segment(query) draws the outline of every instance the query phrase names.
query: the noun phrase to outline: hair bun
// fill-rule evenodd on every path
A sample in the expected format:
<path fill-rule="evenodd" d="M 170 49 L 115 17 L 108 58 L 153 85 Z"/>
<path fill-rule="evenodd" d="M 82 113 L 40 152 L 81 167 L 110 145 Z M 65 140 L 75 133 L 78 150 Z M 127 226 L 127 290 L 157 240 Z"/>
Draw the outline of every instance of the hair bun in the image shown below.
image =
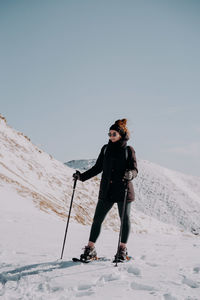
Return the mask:
<path fill-rule="evenodd" d="M 127 124 L 127 119 L 120 119 L 116 121 L 115 120 L 115 124 L 119 126 L 125 127 Z"/>

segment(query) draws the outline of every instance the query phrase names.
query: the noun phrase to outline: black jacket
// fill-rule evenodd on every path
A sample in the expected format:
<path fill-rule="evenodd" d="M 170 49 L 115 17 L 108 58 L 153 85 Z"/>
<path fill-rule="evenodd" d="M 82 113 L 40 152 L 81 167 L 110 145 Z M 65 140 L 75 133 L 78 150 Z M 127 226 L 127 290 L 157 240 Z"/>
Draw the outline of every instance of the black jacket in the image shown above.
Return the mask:
<path fill-rule="evenodd" d="M 123 179 L 124 174 L 126 170 L 136 170 L 138 173 L 136 157 L 134 148 L 131 146 L 127 146 L 127 138 L 125 138 L 114 143 L 109 140 L 109 143 L 103 146 L 98 157 L 94 166 L 88 170 L 81 174 L 81 181 L 85 181 L 98 174 L 103 171 L 100 184 L 99 194 L 99 198 L 103 200 L 108 201 L 117 202 L 124 201 L 125 193 L 125 182 Z M 135 200 L 135 195 L 132 181 L 128 181 L 128 189 L 126 201 L 130 202 Z M 125 149 L 126 145 L 128 148 L 128 158 L 126 159 Z M 106 147 L 106 151 L 104 155 L 105 146 Z"/>

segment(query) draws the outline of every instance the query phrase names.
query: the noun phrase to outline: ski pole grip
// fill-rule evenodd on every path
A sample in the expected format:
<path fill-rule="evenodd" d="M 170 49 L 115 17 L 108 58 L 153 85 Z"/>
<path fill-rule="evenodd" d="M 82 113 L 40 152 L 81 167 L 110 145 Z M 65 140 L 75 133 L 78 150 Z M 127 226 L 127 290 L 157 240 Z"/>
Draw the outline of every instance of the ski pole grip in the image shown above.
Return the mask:
<path fill-rule="evenodd" d="M 127 191 L 128 185 L 128 180 L 127 179 L 123 180 L 125 181 L 125 188 Z"/>
<path fill-rule="evenodd" d="M 74 191 L 76 186 L 77 180 L 77 178 L 75 178 L 74 181 L 73 189 Z"/>

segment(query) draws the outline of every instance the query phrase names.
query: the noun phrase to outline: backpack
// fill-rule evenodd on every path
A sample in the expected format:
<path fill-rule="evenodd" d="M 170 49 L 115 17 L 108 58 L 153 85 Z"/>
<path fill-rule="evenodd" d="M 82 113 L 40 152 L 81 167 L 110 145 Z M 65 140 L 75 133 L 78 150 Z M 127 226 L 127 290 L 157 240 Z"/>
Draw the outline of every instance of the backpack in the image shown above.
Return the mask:
<path fill-rule="evenodd" d="M 125 151 L 126 161 L 128 158 L 128 147 L 130 146 L 126 146 L 125 150 L 127 151 Z M 104 149 L 104 155 L 105 155 L 107 147 L 107 144 L 106 147 Z"/>

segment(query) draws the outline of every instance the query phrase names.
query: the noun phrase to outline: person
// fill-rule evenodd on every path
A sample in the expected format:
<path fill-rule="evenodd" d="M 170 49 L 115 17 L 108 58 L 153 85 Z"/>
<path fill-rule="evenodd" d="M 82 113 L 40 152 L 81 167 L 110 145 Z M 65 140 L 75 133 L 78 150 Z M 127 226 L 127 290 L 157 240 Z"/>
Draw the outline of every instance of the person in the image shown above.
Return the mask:
<path fill-rule="evenodd" d="M 130 133 L 127 127 L 127 119 L 118 119 L 109 129 L 109 142 L 102 147 L 99 155 L 94 166 L 83 173 L 77 170 L 73 175 L 73 178 L 83 182 L 95 176 L 103 171 L 101 178 L 98 199 L 89 238 L 88 244 L 84 248 L 84 253 L 79 257 L 86 260 L 91 259 L 95 259 L 97 256 L 97 252 L 95 247 L 95 243 L 100 233 L 102 223 L 106 215 L 112 207 L 114 203 L 117 203 L 120 220 L 122 216 L 122 212 L 125 195 L 125 183 L 127 183 L 127 192 L 122 231 L 121 241 L 119 249 L 118 258 L 120 260 L 125 260 L 128 254 L 127 247 L 127 243 L 131 227 L 130 220 L 131 203 L 135 200 L 135 194 L 132 180 L 137 176 L 138 172 L 135 150 L 131 145 L 127 146 L 127 142 L 130 137 Z M 128 149 L 128 156 L 126 156 L 126 152 Z M 115 258 L 118 257 L 116 253 Z"/>

